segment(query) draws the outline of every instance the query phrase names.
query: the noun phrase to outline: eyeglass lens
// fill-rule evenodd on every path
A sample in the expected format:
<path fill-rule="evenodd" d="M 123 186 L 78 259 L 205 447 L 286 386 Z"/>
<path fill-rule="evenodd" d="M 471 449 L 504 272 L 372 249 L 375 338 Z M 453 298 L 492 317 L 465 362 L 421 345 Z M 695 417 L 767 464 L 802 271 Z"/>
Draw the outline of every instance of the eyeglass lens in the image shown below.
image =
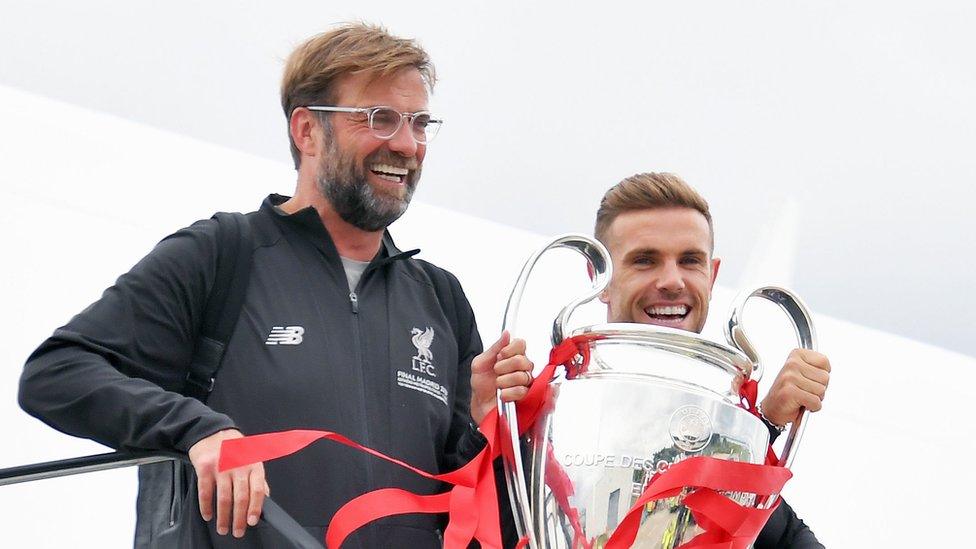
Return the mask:
<path fill-rule="evenodd" d="M 385 139 L 392 137 L 399 128 L 402 116 L 407 118 L 410 125 L 410 129 L 415 140 L 419 143 L 426 143 L 433 139 L 440 127 L 440 121 L 431 119 L 430 115 L 426 113 L 421 113 L 413 116 L 405 115 L 391 108 L 377 108 L 372 113 L 370 120 L 371 128 L 378 137 Z"/>

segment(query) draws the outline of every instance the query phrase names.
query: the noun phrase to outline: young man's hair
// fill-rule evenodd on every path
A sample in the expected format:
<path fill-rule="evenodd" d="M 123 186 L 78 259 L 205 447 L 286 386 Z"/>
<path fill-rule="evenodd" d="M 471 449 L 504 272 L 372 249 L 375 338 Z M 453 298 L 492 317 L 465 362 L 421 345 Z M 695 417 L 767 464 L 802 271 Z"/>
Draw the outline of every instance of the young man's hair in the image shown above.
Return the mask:
<path fill-rule="evenodd" d="M 677 175 L 663 172 L 659 173 L 650 172 L 636 174 L 623 180 L 608 190 L 602 199 L 596 216 L 595 233 L 596 238 L 605 244 L 608 230 L 618 215 L 625 212 L 648 209 L 680 207 L 694 209 L 703 215 L 708 223 L 711 242 L 710 246 L 714 247 L 714 234 L 712 220 L 707 201 L 696 191 Z"/>
<path fill-rule="evenodd" d="M 414 68 L 419 71 L 428 88 L 432 89 L 436 80 L 435 70 L 427 53 L 415 41 L 394 36 L 382 27 L 363 23 L 347 23 L 327 32 L 314 36 L 297 47 L 287 60 L 281 87 L 281 104 L 288 121 L 296 108 L 309 105 L 333 105 L 337 99 L 335 91 L 337 81 L 344 76 L 363 73 L 379 78 L 391 75 L 404 68 Z M 289 132 L 291 153 L 297 170 L 300 160 L 300 154 Z M 327 116 L 319 116 L 325 121 Z"/>

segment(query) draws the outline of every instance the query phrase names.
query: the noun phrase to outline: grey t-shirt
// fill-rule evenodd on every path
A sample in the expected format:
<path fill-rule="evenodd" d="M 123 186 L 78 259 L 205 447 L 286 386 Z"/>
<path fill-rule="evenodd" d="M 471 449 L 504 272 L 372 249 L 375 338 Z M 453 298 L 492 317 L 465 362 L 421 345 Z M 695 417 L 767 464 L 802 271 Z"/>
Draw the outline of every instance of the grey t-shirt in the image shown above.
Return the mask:
<path fill-rule="evenodd" d="M 358 282 L 369 262 L 359 261 L 340 256 L 342 262 L 349 287 L 350 292 L 354 292 Z"/>

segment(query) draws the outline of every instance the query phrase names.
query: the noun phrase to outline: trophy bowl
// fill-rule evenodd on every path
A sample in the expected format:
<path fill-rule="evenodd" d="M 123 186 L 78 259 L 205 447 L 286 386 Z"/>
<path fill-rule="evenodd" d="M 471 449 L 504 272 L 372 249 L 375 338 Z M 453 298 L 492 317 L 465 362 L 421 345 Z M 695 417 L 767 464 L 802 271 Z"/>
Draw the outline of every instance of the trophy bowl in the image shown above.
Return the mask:
<path fill-rule="evenodd" d="M 589 363 L 572 379 L 561 378 L 550 383 L 546 412 L 535 423 L 528 436 L 528 481 L 535 536 L 541 548 L 601 547 L 656 473 L 664 473 L 672 465 L 691 456 L 705 456 L 760 464 L 764 462 L 769 432 L 759 419 L 740 407 L 737 393 L 732 392 L 732 381 L 738 374 L 747 378 L 753 364 L 740 352 L 678 330 L 635 324 L 606 324 L 575 330 L 573 335 L 588 337 Z M 675 547 L 701 533 L 688 509 L 682 505 L 683 494 L 649 503 L 642 509 L 641 525 L 633 548 Z M 727 496 L 743 505 L 752 506 L 757 501 L 753 494 L 728 492 Z"/>

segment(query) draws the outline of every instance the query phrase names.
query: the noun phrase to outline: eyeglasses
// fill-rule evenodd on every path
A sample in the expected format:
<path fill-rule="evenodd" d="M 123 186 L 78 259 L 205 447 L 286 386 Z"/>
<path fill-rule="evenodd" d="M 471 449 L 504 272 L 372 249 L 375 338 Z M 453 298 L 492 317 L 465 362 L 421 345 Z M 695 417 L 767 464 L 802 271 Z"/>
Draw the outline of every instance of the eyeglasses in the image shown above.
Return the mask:
<path fill-rule="evenodd" d="M 386 140 L 392 138 L 399 130 L 406 118 L 410 128 L 413 139 L 419 144 L 427 144 L 436 136 L 444 120 L 432 118 L 430 113 L 426 111 L 420 111 L 412 113 L 402 113 L 390 107 L 385 106 L 363 107 L 347 107 L 310 105 L 305 107 L 312 111 L 366 114 L 368 124 L 375 137 Z"/>

